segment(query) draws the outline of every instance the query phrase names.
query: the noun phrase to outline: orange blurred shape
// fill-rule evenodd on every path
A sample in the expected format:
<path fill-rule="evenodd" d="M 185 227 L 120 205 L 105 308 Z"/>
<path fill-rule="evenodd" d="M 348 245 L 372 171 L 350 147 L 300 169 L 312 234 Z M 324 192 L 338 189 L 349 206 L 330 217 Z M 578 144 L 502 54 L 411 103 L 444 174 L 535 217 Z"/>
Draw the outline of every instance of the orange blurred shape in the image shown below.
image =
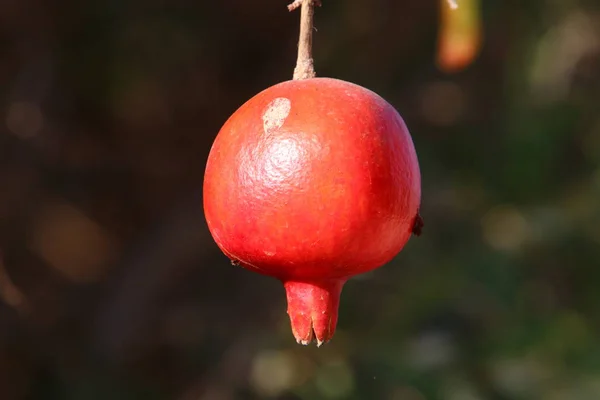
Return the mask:
<path fill-rule="evenodd" d="M 441 7 L 441 25 L 438 38 L 437 61 L 438 68 L 447 73 L 454 73 L 464 69 L 474 61 L 480 50 L 483 38 L 482 32 L 481 19 L 480 0 L 458 0 L 454 3 L 444 0 L 439 0 Z M 457 7 L 451 5 L 456 3 Z"/>
<path fill-rule="evenodd" d="M 93 282 L 101 278 L 106 272 L 114 258 L 115 252 L 114 242 L 110 236 L 98 223 L 70 204 L 59 199 L 53 200 L 43 207 L 42 211 L 37 217 L 34 224 L 30 246 L 37 254 L 64 276 L 74 282 L 81 283 Z"/>

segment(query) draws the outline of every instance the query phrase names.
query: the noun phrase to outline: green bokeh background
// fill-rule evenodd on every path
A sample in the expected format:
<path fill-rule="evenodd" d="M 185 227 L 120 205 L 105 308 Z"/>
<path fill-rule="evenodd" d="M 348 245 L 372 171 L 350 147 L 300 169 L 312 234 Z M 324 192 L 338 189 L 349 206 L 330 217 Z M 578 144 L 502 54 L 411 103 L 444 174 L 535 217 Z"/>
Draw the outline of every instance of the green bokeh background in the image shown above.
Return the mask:
<path fill-rule="evenodd" d="M 458 74 L 444 74 L 435 65 L 440 4 L 432 0 L 326 0 L 316 16 L 315 57 L 318 74 L 348 80 L 377 91 L 399 110 L 411 130 L 422 168 L 424 231 L 390 265 L 348 282 L 342 296 L 338 332 L 332 342 L 320 348 L 298 346 L 290 333 L 283 289 L 278 282 L 229 265 L 212 240 L 203 219 L 201 184 L 209 148 L 222 123 L 239 105 L 264 88 L 292 77 L 299 15 L 287 13 L 285 1 L 92 0 L 3 0 L 0 6 L 0 249 L 3 261 L 0 282 L 0 399 L 144 399 L 219 400 L 240 399 L 527 400 L 594 400 L 600 398 L 600 30 L 600 3 L 596 0 L 482 0 L 484 47 L 473 64 Z"/>

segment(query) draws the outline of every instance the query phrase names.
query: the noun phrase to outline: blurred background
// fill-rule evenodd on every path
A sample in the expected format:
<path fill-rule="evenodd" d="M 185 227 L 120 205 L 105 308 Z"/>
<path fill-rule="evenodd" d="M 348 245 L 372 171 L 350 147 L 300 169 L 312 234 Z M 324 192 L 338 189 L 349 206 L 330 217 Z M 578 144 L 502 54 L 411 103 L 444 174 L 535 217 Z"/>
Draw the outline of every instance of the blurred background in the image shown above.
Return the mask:
<path fill-rule="evenodd" d="M 424 231 L 389 265 L 349 282 L 343 291 L 337 336 L 322 348 L 297 346 L 290 331 L 283 288 L 277 281 L 231 266 L 208 234 L 202 211 L 202 180 L 209 149 L 222 124 L 242 103 L 266 87 L 291 78 L 295 61 L 299 13 L 287 13 L 285 0 L 125 0 L 1 0 L 0 13 L 0 399 L 16 399 L 152 399 L 201 400 L 266 399 L 501 400 L 506 399 L 585 400 L 600 399 L 600 7 L 598 0 L 460 0 L 453 14 L 443 0 L 324 0 L 316 16 L 315 57 L 318 74 L 352 81 L 378 92 L 400 111 L 412 133 L 422 167 Z"/>

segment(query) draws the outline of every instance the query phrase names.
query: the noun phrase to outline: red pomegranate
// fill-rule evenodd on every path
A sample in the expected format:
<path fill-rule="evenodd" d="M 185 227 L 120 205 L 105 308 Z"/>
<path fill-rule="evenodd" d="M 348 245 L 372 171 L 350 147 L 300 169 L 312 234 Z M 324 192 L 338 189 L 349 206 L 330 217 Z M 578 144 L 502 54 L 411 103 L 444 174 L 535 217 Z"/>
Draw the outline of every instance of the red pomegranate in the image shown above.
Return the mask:
<path fill-rule="evenodd" d="M 417 156 L 409 133 L 401 117 L 392 106 L 375 93 L 352 83 L 330 78 L 314 78 L 284 82 L 266 89 L 241 106 L 223 126 L 212 147 L 207 164 L 204 185 L 204 209 L 209 228 L 218 246 L 234 263 L 253 271 L 280 279 L 284 284 L 293 334 L 299 343 L 308 344 L 315 338 L 318 345 L 331 339 L 336 327 L 340 294 L 344 284 L 350 277 L 380 267 L 398 254 L 414 231 L 420 230 L 420 176 Z"/>

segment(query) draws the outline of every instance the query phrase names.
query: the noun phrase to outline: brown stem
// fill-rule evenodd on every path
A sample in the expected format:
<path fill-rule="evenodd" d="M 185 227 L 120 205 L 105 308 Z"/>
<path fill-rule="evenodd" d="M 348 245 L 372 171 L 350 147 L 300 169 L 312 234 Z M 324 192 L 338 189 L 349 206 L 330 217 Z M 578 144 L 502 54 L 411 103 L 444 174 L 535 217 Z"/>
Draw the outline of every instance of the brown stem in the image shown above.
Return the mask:
<path fill-rule="evenodd" d="M 312 42 L 314 26 L 313 24 L 314 8 L 316 6 L 320 6 L 320 0 L 296 0 L 287 7 L 291 12 L 301 6 L 300 34 L 298 48 L 298 56 L 296 66 L 294 72 L 293 79 L 298 80 L 314 78 L 316 75 L 314 67 L 314 61 L 312 57 Z"/>

